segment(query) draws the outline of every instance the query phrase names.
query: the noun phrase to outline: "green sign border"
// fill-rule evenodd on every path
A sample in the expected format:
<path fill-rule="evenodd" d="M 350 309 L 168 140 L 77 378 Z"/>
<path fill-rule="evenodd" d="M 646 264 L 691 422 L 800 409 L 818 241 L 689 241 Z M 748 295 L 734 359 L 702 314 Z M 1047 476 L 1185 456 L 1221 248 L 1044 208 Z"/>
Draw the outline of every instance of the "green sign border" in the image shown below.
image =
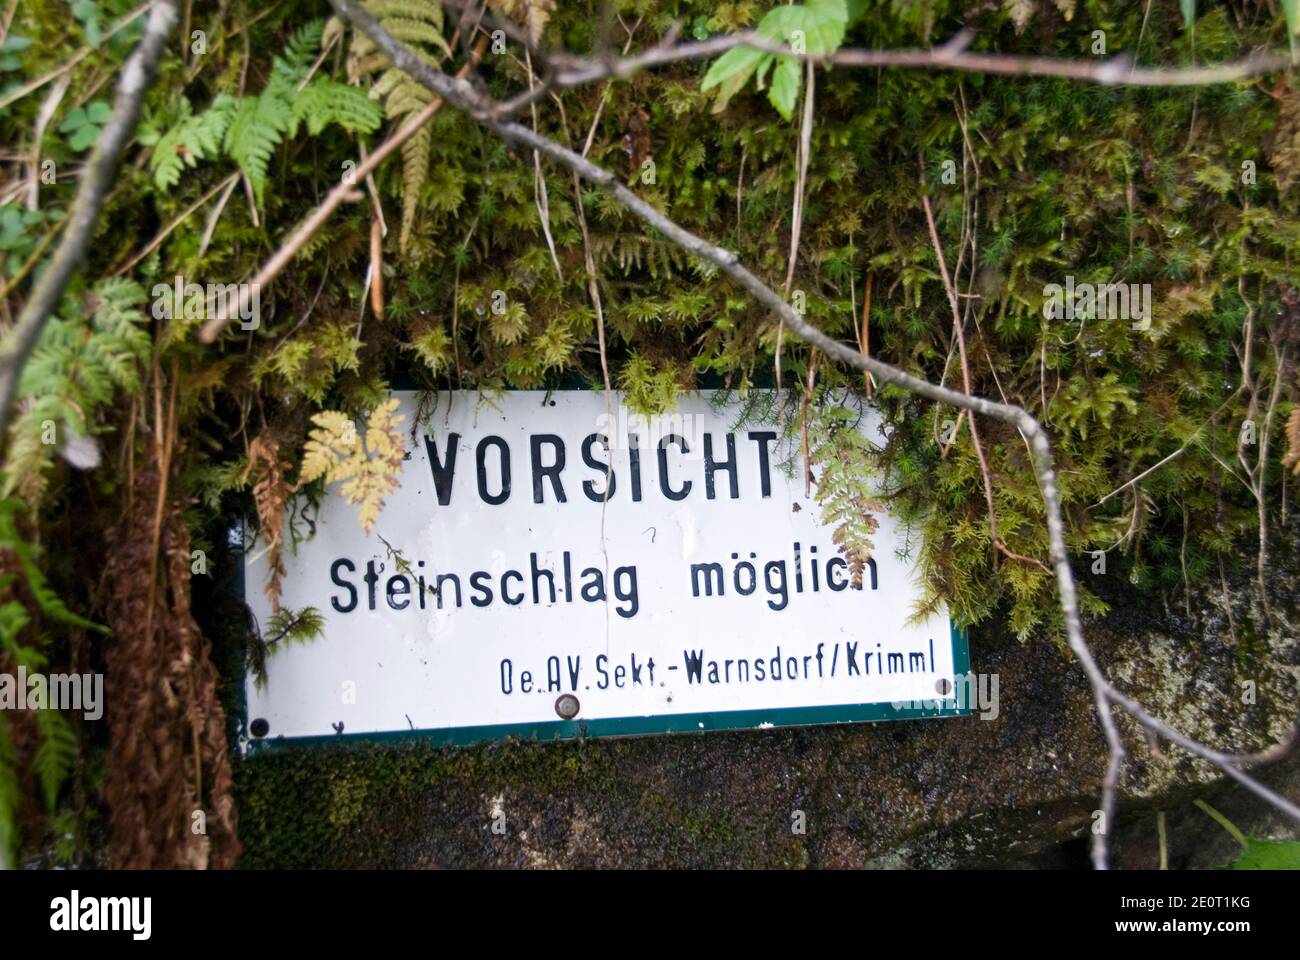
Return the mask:
<path fill-rule="evenodd" d="M 255 739 L 249 732 L 246 692 L 247 673 L 242 656 L 236 696 L 239 726 L 239 745 L 248 756 L 269 749 L 298 746 L 316 747 L 337 744 L 423 740 L 435 746 L 462 746 L 511 738 L 549 742 L 599 737 L 626 737 L 647 735 L 823 725 L 970 716 L 974 711 L 970 705 L 961 706 L 956 696 L 934 700 L 935 707 L 894 707 L 890 701 L 881 702 L 675 714 L 665 714 L 454 727 L 289 737 L 281 735 Z M 954 677 L 960 677 L 970 672 L 969 632 L 949 621 Z M 244 556 L 241 548 L 236 582 L 240 598 L 246 597 Z"/>

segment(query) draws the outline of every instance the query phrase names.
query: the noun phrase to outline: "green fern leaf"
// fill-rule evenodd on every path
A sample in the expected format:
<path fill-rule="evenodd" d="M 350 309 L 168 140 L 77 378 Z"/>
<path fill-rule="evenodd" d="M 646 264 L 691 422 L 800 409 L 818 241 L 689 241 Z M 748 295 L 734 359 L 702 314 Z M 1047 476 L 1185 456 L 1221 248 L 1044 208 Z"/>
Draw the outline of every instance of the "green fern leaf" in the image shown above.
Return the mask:
<path fill-rule="evenodd" d="M 405 74 L 394 69 L 390 60 L 362 33 L 355 33 L 349 50 L 348 75 L 353 81 L 372 78 L 370 97 L 383 102 L 385 115 L 390 121 L 400 124 L 426 107 L 433 97 L 427 90 Z M 438 64 L 440 57 L 452 57 L 452 50 L 443 36 L 444 24 L 442 6 L 437 0 L 368 0 L 363 6 L 394 36 L 411 45 L 413 51 L 431 64 Z M 420 193 L 427 179 L 432 145 L 432 133 L 427 124 L 403 145 L 402 216 L 398 247 L 403 253 L 407 250 L 418 210 Z"/>
<path fill-rule="evenodd" d="M 71 771 L 77 755 L 78 747 L 75 732 L 66 718 L 54 708 L 35 711 L 37 726 L 41 734 L 41 740 L 33 760 L 33 768 L 41 785 L 47 811 L 54 812 L 60 786 L 64 783 Z"/>
<path fill-rule="evenodd" d="M 243 98 L 226 132 L 224 140 L 224 150 L 243 170 L 252 185 L 256 202 L 261 203 L 266 180 L 268 166 L 275 149 L 294 124 L 294 116 L 290 101 L 291 89 L 274 78 L 260 95 Z"/>
<path fill-rule="evenodd" d="M 289 135 L 294 136 L 300 123 L 305 122 L 308 133 L 313 136 L 319 135 L 330 123 L 336 124 L 350 132 L 370 133 L 379 128 L 383 117 L 381 108 L 361 89 L 326 78 L 317 78 L 297 94 L 292 101 L 292 119 Z"/>
<path fill-rule="evenodd" d="M 306 74 L 314 62 L 321 46 L 325 24 L 324 20 L 316 19 L 305 24 L 293 33 L 286 45 L 283 54 L 274 58 L 272 67 L 273 73 L 277 74 L 292 84 L 298 83 Z"/>
<path fill-rule="evenodd" d="M 189 101 L 181 100 L 181 119 L 159 139 L 149 159 L 156 186 L 167 191 L 176 185 L 185 169 L 195 167 L 200 160 L 211 159 L 220 154 L 223 138 L 235 112 L 237 102 L 232 96 L 221 94 L 216 97 L 208 109 L 201 114 L 192 115 Z"/>
<path fill-rule="evenodd" d="M 17 844 L 17 814 L 21 800 L 21 789 L 17 767 L 17 755 L 9 730 L 7 718 L 0 712 L 0 868 L 11 867 Z"/>

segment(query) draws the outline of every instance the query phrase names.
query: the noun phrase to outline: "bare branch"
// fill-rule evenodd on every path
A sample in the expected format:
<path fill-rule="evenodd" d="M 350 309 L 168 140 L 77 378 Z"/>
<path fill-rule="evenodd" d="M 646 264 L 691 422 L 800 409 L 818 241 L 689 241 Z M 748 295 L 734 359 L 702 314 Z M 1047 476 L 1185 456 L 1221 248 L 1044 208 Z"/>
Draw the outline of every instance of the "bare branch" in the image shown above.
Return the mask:
<path fill-rule="evenodd" d="M 577 86 L 607 77 L 628 78 L 644 70 L 677 62 L 710 59 L 736 47 L 745 46 L 822 65 L 861 68 L 893 67 L 911 69 L 933 69 L 1017 76 L 1046 76 L 1110 85 L 1153 87 L 1199 86 L 1238 81 L 1288 66 L 1289 58 L 1271 51 L 1256 51 L 1239 61 L 1207 67 L 1137 67 L 1129 57 L 1121 56 L 1102 61 L 968 52 L 967 48 L 974 38 L 975 32 L 966 27 L 942 46 L 926 49 L 878 50 L 842 49 L 830 54 L 795 53 L 790 47 L 750 31 L 679 44 L 668 42 L 624 58 L 587 58 L 551 52 L 546 60 L 556 71 L 553 84 L 561 88 Z"/>
<path fill-rule="evenodd" d="M 57 309 L 67 285 L 80 266 L 88 248 L 122 150 L 133 136 L 146 93 L 153 81 L 167 41 L 178 19 L 178 0 L 159 0 L 149 13 L 141 40 L 125 63 L 118 82 L 112 116 L 101 131 L 92 154 L 82 172 L 79 189 L 58 248 L 28 298 L 15 325 L 0 342 L 0 445 L 7 429 L 23 369 L 52 313 Z"/>
<path fill-rule="evenodd" d="M 485 15 L 483 21 L 525 47 L 541 71 L 542 83 L 496 104 L 498 118 L 509 118 L 546 95 L 546 91 L 577 87 L 608 78 L 627 79 L 643 71 L 676 63 L 711 59 L 738 47 L 748 47 L 818 65 L 863 68 L 931 69 L 1013 76 L 1045 76 L 1109 85 L 1144 87 L 1201 86 L 1240 81 L 1289 66 L 1289 57 L 1270 50 L 1256 50 L 1238 61 L 1203 67 L 1138 67 L 1128 54 L 1097 62 L 1054 57 L 967 52 L 976 35 L 972 28 L 963 28 L 940 47 L 891 50 L 841 49 L 829 54 L 797 53 L 791 47 L 751 30 L 716 36 L 700 41 L 678 43 L 678 30 L 670 28 L 656 45 L 630 56 L 582 56 L 539 48 L 512 20 Z M 443 0 L 444 7 L 464 13 L 470 6 L 457 0 Z"/>

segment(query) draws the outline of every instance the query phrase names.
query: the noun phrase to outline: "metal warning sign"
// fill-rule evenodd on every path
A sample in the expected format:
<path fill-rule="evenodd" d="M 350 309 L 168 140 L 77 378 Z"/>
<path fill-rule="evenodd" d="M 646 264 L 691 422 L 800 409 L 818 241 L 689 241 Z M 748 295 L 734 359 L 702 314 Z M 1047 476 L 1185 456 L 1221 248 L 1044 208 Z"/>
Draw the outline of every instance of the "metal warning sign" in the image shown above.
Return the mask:
<path fill-rule="evenodd" d="M 944 616 L 912 620 L 918 588 L 902 531 L 888 514 L 880 515 L 872 561 L 853 578 L 775 426 L 742 418 L 740 408 L 702 393 L 661 418 L 632 415 L 618 397 L 590 391 L 520 391 L 489 395 L 457 391 L 420 406 L 416 393 L 398 393 L 408 449 L 400 484 L 368 535 L 342 497 L 326 497 L 311 536 L 286 558 L 282 605 L 314 608 L 324 617 L 324 636 L 307 644 L 270 648 L 265 685 L 246 679 L 246 737 L 252 746 L 285 739 L 417 733 L 451 744 L 508 736 L 560 738 L 940 716 L 966 713 L 960 693 L 968 667 L 965 639 Z M 260 625 L 272 614 L 261 590 L 267 558 L 255 542 L 246 551 L 246 597 Z M 878 421 L 868 409 L 855 428 L 879 441 Z"/>

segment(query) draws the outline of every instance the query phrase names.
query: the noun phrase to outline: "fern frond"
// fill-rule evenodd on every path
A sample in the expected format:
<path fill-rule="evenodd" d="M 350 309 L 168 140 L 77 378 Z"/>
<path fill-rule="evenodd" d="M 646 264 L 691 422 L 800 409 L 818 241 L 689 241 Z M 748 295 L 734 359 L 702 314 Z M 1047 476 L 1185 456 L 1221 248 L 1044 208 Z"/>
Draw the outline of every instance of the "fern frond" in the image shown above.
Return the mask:
<path fill-rule="evenodd" d="M 266 663 L 271 649 L 278 644 L 285 646 L 308 643 L 323 634 L 324 618 L 315 607 L 305 607 L 299 610 L 281 609 L 269 618 L 265 629 L 249 642 L 247 656 L 248 670 L 252 675 L 258 689 L 265 688 L 267 681 Z"/>
<path fill-rule="evenodd" d="M 11 737 L 6 717 L 0 711 L 0 862 L 0 866 L 11 866 L 17 845 L 17 815 L 21 799 L 21 788 L 17 766 L 17 753 Z"/>
<path fill-rule="evenodd" d="M 489 4 L 522 24 L 526 29 L 532 42 L 538 44 L 546 25 L 556 8 L 555 0 L 490 0 Z"/>
<path fill-rule="evenodd" d="M 295 95 L 291 104 L 291 123 L 288 136 L 295 135 L 300 124 L 305 121 L 307 132 L 316 137 L 331 123 L 339 125 L 349 132 L 371 133 L 380 127 L 383 117 L 382 110 L 361 89 L 326 78 L 316 78 Z"/>
<path fill-rule="evenodd" d="M 159 139 L 149 159 L 156 186 L 167 191 L 176 185 L 185 169 L 195 167 L 200 160 L 210 159 L 219 155 L 225 134 L 236 109 L 237 101 L 229 95 L 219 94 L 204 113 L 194 115 L 187 100 L 181 99 L 181 119 Z"/>
<path fill-rule="evenodd" d="M 426 124 L 402 145 L 403 176 L 402 216 L 399 237 L 399 249 L 403 251 L 407 248 L 414 225 L 419 199 L 419 192 L 427 176 L 432 146 L 432 132 Z"/>
<path fill-rule="evenodd" d="M 450 58 L 453 54 L 451 48 L 442 35 L 440 28 L 422 20 L 411 17 L 393 17 L 383 20 L 384 24 L 394 38 L 409 43 L 419 43 L 435 46 Z"/>
<path fill-rule="evenodd" d="M 287 42 L 282 56 L 278 56 L 273 59 L 272 70 L 292 83 L 300 81 L 312 65 L 321 47 L 325 25 L 323 20 L 317 19 L 308 22 L 296 30 Z"/>
<path fill-rule="evenodd" d="M 92 292 L 93 312 L 88 331 L 77 311 L 68 316 L 55 316 L 47 324 L 20 381 L 21 413 L 11 427 L 10 454 L 0 496 L 19 491 L 32 503 L 38 502 L 44 491 L 46 473 L 57 451 L 65 446 L 71 435 L 92 433 L 94 410 L 110 401 L 116 391 L 138 388 L 138 366 L 151 348 L 151 338 L 141 325 L 145 290 L 135 281 L 118 277 L 100 282 Z"/>
<path fill-rule="evenodd" d="M 242 100 L 225 133 L 224 151 L 236 162 L 249 178 L 257 203 L 261 203 L 269 162 L 274 151 L 282 139 L 294 127 L 294 116 L 289 95 L 291 88 L 273 79 L 262 93 Z"/>
<path fill-rule="evenodd" d="M 71 771 L 77 755 L 78 745 L 74 729 L 65 717 L 56 709 L 35 710 L 36 724 L 41 734 L 41 739 L 33 760 L 33 767 L 41 786 L 47 811 L 54 812 L 60 786 L 64 783 Z"/>
<path fill-rule="evenodd" d="M 842 407 L 828 407 L 805 426 L 810 435 L 811 457 L 823 470 L 816 482 L 815 499 L 820 505 L 822 522 L 832 529 L 831 539 L 848 565 L 853 589 L 862 589 L 864 573 L 871 561 L 875 547 L 871 538 L 879 527 L 875 516 L 885 508 L 872 496 L 868 481 L 873 474 L 870 443 L 852 421 L 856 414 Z"/>
<path fill-rule="evenodd" d="M 1287 450 L 1283 460 L 1283 466 L 1293 468 L 1296 473 L 1300 475 L 1300 403 L 1291 412 L 1286 422 L 1285 431 L 1287 442 Z"/>
<path fill-rule="evenodd" d="M 357 506 L 363 530 L 370 533 L 386 498 L 399 484 L 406 453 L 399 425 L 406 418 L 396 414 L 399 400 L 392 398 L 376 406 L 369 415 L 363 434 L 346 414 L 338 411 L 323 411 L 312 418 L 317 427 L 310 432 L 299 474 L 301 485 L 323 477 L 326 484 L 341 482 L 339 492 L 349 503 Z"/>
<path fill-rule="evenodd" d="M 370 97 L 382 101 L 387 119 L 400 124 L 431 102 L 432 94 L 406 74 L 393 68 L 391 61 L 361 32 L 353 34 L 348 59 L 348 77 L 353 80 L 372 79 Z M 414 53 L 434 65 L 454 54 L 443 35 L 444 21 L 441 3 L 436 0 L 368 0 L 363 5 L 391 34 L 409 44 Z M 420 192 L 427 178 L 432 147 L 432 133 L 426 124 L 403 145 L 402 214 L 398 248 L 404 253 L 408 248 L 418 209 Z"/>

